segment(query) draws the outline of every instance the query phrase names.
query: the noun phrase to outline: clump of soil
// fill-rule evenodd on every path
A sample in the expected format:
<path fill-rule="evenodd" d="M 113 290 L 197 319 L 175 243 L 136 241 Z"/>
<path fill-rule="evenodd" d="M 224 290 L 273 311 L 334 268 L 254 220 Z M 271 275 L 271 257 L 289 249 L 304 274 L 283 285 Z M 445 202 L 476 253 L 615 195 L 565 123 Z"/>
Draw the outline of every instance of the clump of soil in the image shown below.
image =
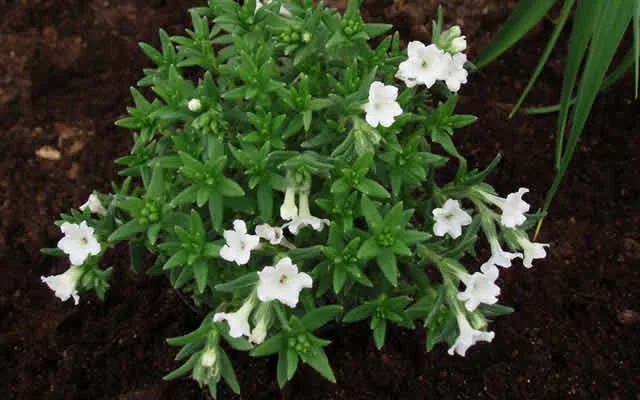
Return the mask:
<path fill-rule="evenodd" d="M 200 322 L 165 281 L 129 273 L 127 251 L 115 252 L 107 261 L 115 269 L 107 299 L 103 304 L 87 293 L 78 307 L 58 302 L 38 277 L 64 271 L 65 264 L 39 254 L 38 249 L 55 245 L 60 235 L 53 222 L 59 213 L 83 203 L 93 189 L 108 191 L 110 181 L 118 179 L 112 160 L 128 152 L 132 134 L 112 126 L 129 102 L 128 87 L 136 82 L 147 61 L 137 47 L 139 41 L 156 43 L 159 26 L 178 34 L 188 22 L 187 8 L 203 3 L 195 0 L 36 0 L 0 1 L 0 261 L 3 271 L 0 294 L 0 356 L 7 366 L 0 380 L 8 399 L 46 398 L 51 399 L 207 399 L 190 379 L 162 383 L 160 377 L 176 366 L 164 339 L 190 330 Z M 367 326 L 358 324 L 327 331 L 334 343 L 327 349 L 339 383 L 333 386 L 305 367 L 282 393 L 276 388 L 274 359 L 251 359 L 242 353 L 233 356 L 245 399 L 385 399 L 464 398 L 485 399 L 538 398 L 631 399 L 640 391 L 640 347 L 637 340 L 640 303 L 640 187 L 636 171 L 640 142 L 634 139 L 640 125 L 630 86 L 622 82 L 599 98 L 567 178 L 544 225 L 540 240 L 551 243 L 550 257 L 528 270 L 516 265 L 502 275 L 502 301 L 518 310 L 491 325 L 497 336 L 492 344 L 475 346 L 465 358 L 449 357 L 441 346 L 431 353 L 424 353 L 424 333 L 392 329 L 383 351 L 375 351 Z M 480 116 L 478 123 L 454 135 L 473 166 L 485 166 L 498 151 L 505 159 L 490 181 L 503 194 L 521 186 L 531 187 L 529 202 L 539 206 L 551 181 L 555 116 L 506 118 L 508 111 L 524 86 L 554 22 L 548 20 L 499 61 L 471 77 L 460 98 L 460 111 Z M 443 3 L 446 24 L 461 24 L 474 54 L 487 43 L 515 2 L 511 0 L 452 0 Z M 438 3 L 433 0 L 373 0 L 363 3 L 366 19 L 392 22 L 406 39 L 426 40 Z M 560 50 L 529 99 L 532 104 L 551 104 L 558 101 Z M 232 396 L 223 389 L 221 399 Z M 331 1 L 340 8 L 345 1 Z"/>

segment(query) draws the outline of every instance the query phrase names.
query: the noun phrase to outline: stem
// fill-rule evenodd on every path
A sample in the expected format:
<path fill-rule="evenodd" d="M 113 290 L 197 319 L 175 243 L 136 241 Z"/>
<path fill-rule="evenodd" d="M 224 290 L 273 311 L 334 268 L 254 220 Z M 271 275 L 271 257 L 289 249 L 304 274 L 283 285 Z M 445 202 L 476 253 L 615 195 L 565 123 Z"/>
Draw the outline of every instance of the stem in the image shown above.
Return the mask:
<path fill-rule="evenodd" d="M 281 304 L 279 302 L 275 304 L 274 305 L 274 309 L 280 325 L 283 330 L 288 332 L 289 330 L 290 332 L 290 327 L 284 311 Z"/>

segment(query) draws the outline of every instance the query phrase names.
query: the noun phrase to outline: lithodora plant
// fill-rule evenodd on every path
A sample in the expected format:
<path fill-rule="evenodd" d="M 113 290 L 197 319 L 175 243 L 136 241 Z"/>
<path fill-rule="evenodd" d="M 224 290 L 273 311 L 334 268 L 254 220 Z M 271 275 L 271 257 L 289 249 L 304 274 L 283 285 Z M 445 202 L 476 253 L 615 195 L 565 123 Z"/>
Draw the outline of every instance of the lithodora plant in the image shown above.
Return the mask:
<path fill-rule="evenodd" d="M 351 0 L 344 15 L 311 0 L 267 3 L 211 0 L 207 6 L 191 10 L 193 28 L 176 37 L 160 31 L 161 48 L 140 45 L 156 66 L 147 69 L 133 92 L 134 105 L 117 125 L 136 131 L 131 154 L 117 160 L 125 180 L 109 194 L 93 193 L 87 202 L 58 221 L 64 237 L 47 253 L 69 257 L 71 268 L 62 274 L 42 278 L 61 300 L 79 301 L 79 292 L 93 290 L 104 297 L 110 270 L 99 266 L 103 254 L 122 241 L 130 246 L 132 268 L 140 271 L 144 254 L 151 254 L 155 260 L 145 273 L 165 276 L 177 291 L 190 297 L 206 316 L 197 330 L 167 341 L 181 347 L 175 358 L 182 364 L 165 379 L 189 374 L 215 396 L 220 380 L 240 392 L 228 350 L 248 351 L 253 357 L 277 356 L 277 382 L 283 387 L 304 363 L 332 382 L 335 377 L 324 349 L 331 341 L 322 338 L 321 328 L 329 323 L 369 321 L 376 348 L 382 348 L 389 324 L 408 328 L 425 325 L 427 350 L 442 342 L 461 357 L 478 341 L 491 341 L 495 335 L 486 328 L 491 319 L 512 310 L 498 304 L 500 268 L 508 268 L 517 257 L 527 267 L 546 254 L 546 244 L 531 243 L 526 232 L 537 216 L 527 214 L 530 207 L 523 199 L 526 187 L 501 198 L 484 180 L 499 160 L 481 170 L 471 170 L 453 143 L 454 130 L 474 123 L 475 116 L 455 114 L 456 93 L 467 80 L 466 42 L 457 25 L 443 31 L 441 17 L 433 25 L 433 44 L 410 41 L 405 51 L 400 45 L 398 34 L 388 35 L 391 25 L 365 23 L 359 12 L 360 0 Z M 476 270 L 475 249 L 480 235 L 491 250 L 491 257 Z M 437 170 L 448 164 L 458 166 L 454 178 L 446 181 Z"/>

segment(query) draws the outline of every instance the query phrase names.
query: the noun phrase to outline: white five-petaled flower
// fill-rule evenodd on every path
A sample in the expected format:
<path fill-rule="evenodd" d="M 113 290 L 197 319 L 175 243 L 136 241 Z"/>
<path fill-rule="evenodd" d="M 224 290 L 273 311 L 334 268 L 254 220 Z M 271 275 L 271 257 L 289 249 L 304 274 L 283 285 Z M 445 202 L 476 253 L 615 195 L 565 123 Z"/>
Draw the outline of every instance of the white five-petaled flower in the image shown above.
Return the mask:
<path fill-rule="evenodd" d="M 462 53 L 458 53 L 451 56 L 447 55 L 448 64 L 444 71 L 442 79 L 444 80 L 448 89 L 453 92 L 458 92 L 462 84 L 467 84 L 468 71 L 463 67 L 467 60 L 467 56 Z"/>
<path fill-rule="evenodd" d="M 476 343 L 482 341 L 491 342 L 495 336 L 495 332 L 486 332 L 474 329 L 472 327 L 464 314 L 458 313 L 456 317 L 459 330 L 459 335 L 453 345 L 448 351 L 449 355 L 454 355 L 456 353 L 464 357 L 468 349 Z"/>
<path fill-rule="evenodd" d="M 501 221 L 502 225 L 509 228 L 514 228 L 520 225 L 526 221 L 525 213 L 529 211 L 530 205 L 526 202 L 522 200 L 522 196 L 530 190 L 526 188 L 520 188 L 517 192 L 509 194 L 505 199 L 485 192 L 481 192 L 485 199 L 498 207 L 502 210 Z"/>
<path fill-rule="evenodd" d="M 434 44 L 426 46 L 422 43 L 418 41 L 413 41 L 408 44 L 408 59 L 400 63 L 398 71 L 396 75 L 397 78 L 403 80 L 408 87 L 412 87 L 416 85 L 422 84 L 429 88 L 434 85 L 436 81 L 442 79 L 443 74 L 448 64 L 448 59 L 445 53 Z"/>
<path fill-rule="evenodd" d="M 368 124 L 374 127 L 381 125 L 384 127 L 390 127 L 393 123 L 396 117 L 402 114 L 402 109 L 397 101 L 398 89 L 391 85 L 384 85 L 382 82 L 376 81 L 370 85 L 369 92 L 368 103 L 365 104 L 364 109 L 366 113 L 365 118 Z"/>
<path fill-rule="evenodd" d="M 278 262 L 275 266 L 266 266 L 263 270 L 258 272 L 259 280 L 257 288 L 257 294 L 260 301 L 265 302 L 276 300 L 294 309 L 299 301 L 299 294 L 303 288 L 311 288 L 313 283 L 311 277 L 307 274 L 303 272 L 298 272 L 297 264 L 296 266 L 289 257 L 285 257 Z"/>
<path fill-rule="evenodd" d="M 273 245 L 277 245 L 281 243 L 284 239 L 283 233 L 283 229 L 280 227 L 273 227 L 268 224 L 263 224 L 256 226 L 255 231 L 256 235 L 263 239 L 267 240 Z"/>
<path fill-rule="evenodd" d="M 280 208 L 280 215 L 283 220 L 290 220 L 294 218 L 294 217 L 298 215 L 298 209 L 295 202 L 296 190 L 295 186 L 288 186 L 286 189 L 283 203 Z"/>
<path fill-rule="evenodd" d="M 249 317 L 254 306 L 254 301 L 248 299 L 241 307 L 238 311 L 231 313 L 220 312 L 215 314 L 212 321 L 217 322 L 226 320 L 229 326 L 229 335 L 234 338 L 238 338 L 242 336 L 250 337 L 251 333 L 251 330 L 249 322 Z"/>
<path fill-rule="evenodd" d="M 101 247 L 94 234 L 94 228 L 87 225 L 86 221 L 83 221 L 79 224 L 73 224 L 65 221 L 60 227 L 65 236 L 58 242 L 57 247 L 61 249 L 64 253 L 69 255 L 69 258 L 72 265 L 82 265 L 90 255 L 97 255 L 101 252 Z"/>
<path fill-rule="evenodd" d="M 532 268 L 532 261 L 535 259 L 540 259 L 545 258 L 547 254 L 545 247 L 551 246 L 546 243 L 542 243 L 532 242 L 527 238 L 525 234 L 517 235 L 517 241 L 521 248 L 524 254 L 523 261 L 523 265 L 527 268 Z"/>
<path fill-rule="evenodd" d="M 103 216 L 107 214 L 107 210 L 105 209 L 97 195 L 91 193 L 87 201 L 78 208 L 82 211 L 88 208 L 91 212 Z"/>
<path fill-rule="evenodd" d="M 291 221 L 285 224 L 283 227 L 287 227 L 292 234 L 297 235 L 300 229 L 306 226 L 310 226 L 318 232 L 322 231 L 325 225 L 330 225 L 330 220 L 318 218 L 311 214 L 309 206 L 309 192 L 299 192 L 299 211 L 297 216 L 293 217 Z"/>
<path fill-rule="evenodd" d="M 79 304 L 79 296 L 77 290 L 77 285 L 83 271 L 80 266 L 71 266 L 68 270 L 61 274 L 48 276 L 41 276 L 41 281 L 45 283 L 50 289 L 54 291 L 56 297 L 63 301 L 73 298 L 75 304 Z"/>
<path fill-rule="evenodd" d="M 202 108 L 202 104 L 200 100 L 196 98 L 194 98 L 188 101 L 187 107 L 190 111 L 195 112 L 197 112 L 201 110 Z"/>
<path fill-rule="evenodd" d="M 465 290 L 457 295 L 458 299 L 465 302 L 465 306 L 468 311 L 472 312 L 481 304 L 495 304 L 500 293 L 500 288 L 494 283 L 499 275 L 498 269 L 494 264 L 486 263 L 481 266 L 481 272 L 476 272 L 472 274 L 463 274 L 459 277 L 465 285 Z"/>
<path fill-rule="evenodd" d="M 471 216 L 461 208 L 458 200 L 448 199 L 441 208 L 435 208 L 432 212 L 435 222 L 433 229 L 435 235 L 441 237 L 448 233 L 454 240 L 462 234 L 462 227 L 471 224 L 472 220 Z"/>
<path fill-rule="evenodd" d="M 260 238 L 256 235 L 247 234 L 247 230 L 245 222 L 242 220 L 235 220 L 233 223 L 234 230 L 226 230 L 223 232 L 226 243 L 220 250 L 219 254 L 225 261 L 235 262 L 239 265 L 243 265 L 248 263 L 252 251 L 258 247 Z"/>
<path fill-rule="evenodd" d="M 506 268 L 509 268 L 511 265 L 511 260 L 519 257 L 522 258 L 522 253 L 514 253 L 503 250 L 496 236 L 489 238 L 491 252 L 492 254 L 490 258 L 486 263 Z"/>

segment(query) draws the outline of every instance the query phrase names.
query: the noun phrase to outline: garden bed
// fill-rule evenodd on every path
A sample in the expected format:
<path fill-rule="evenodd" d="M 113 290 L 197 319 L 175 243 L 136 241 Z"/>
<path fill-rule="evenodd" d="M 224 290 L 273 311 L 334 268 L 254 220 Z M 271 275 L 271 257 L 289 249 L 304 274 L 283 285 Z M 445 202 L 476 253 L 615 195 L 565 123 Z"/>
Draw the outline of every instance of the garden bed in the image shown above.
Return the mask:
<path fill-rule="evenodd" d="M 175 352 L 164 340 L 195 328 L 201 320 L 166 282 L 130 273 L 126 248 L 107 257 L 115 272 L 104 304 L 92 294 L 83 295 L 80 306 L 59 302 L 40 280 L 40 275 L 63 272 L 66 263 L 40 255 L 39 248 L 54 246 L 60 234 L 53 222 L 60 212 L 83 203 L 93 189 L 107 192 L 109 181 L 117 179 L 113 160 L 129 151 L 131 134 L 112 125 L 130 101 L 128 87 L 135 83 L 147 61 L 136 45 L 140 41 L 157 43 L 157 29 L 162 26 L 171 33 L 181 32 L 188 21 L 187 9 L 202 0 L 36 0 L 0 1 L 0 267 L 5 272 L 0 285 L 0 356 L 8 367 L 0 381 L 9 399 L 207 399 L 207 395 L 188 379 L 164 382 L 159 379 L 176 365 L 172 359 Z M 542 398 L 629 399 L 640 393 L 640 348 L 638 344 L 640 301 L 640 184 L 638 177 L 640 115 L 637 104 L 632 104 L 632 76 L 599 98 L 568 175 L 545 222 L 539 241 L 551 243 L 550 256 L 529 271 L 517 265 L 501 273 L 502 302 L 518 310 L 491 325 L 497 336 L 493 343 L 474 346 L 465 358 L 448 356 L 442 345 L 427 355 L 424 350 L 424 331 L 390 330 L 383 351 L 377 351 L 365 323 L 330 329 L 326 334 L 334 343 L 326 349 L 339 382 L 330 384 L 305 366 L 281 394 L 275 382 L 275 360 L 255 359 L 235 353 L 234 362 L 245 399 L 336 399 L 538 399 Z M 473 166 L 485 166 L 498 151 L 505 157 L 490 182 L 502 194 L 522 184 L 531 187 L 530 204 L 540 206 L 552 179 L 555 116 L 507 118 L 508 111 L 527 81 L 554 21 L 547 20 L 500 60 L 470 78 L 470 84 L 461 90 L 459 112 L 478 115 L 479 122 L 455 133 L 454 139 Z M 442 0 L 446 24 L 461 23 L 474 55 L 483 47 L 507 15 L 514 2 L 497 0 Z M 428 39 L 425 26 L 435 14 L 437 2 L 430 0 L 365 0 L 363 15 L 372 20 L 393 22 L 405 39 Z M 554 57 L 530 97 L 532 105 L 558 102 L 562 59 Z M 231 398 L 226 388 L 219 397 Z"/>

